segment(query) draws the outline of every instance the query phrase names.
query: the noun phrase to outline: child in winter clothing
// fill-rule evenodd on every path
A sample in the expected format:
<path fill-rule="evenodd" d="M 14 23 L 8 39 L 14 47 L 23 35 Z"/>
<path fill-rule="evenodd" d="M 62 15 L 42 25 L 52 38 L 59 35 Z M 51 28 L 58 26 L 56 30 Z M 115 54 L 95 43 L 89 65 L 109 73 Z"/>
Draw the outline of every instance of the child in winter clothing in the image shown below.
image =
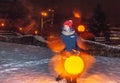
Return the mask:
<path fill-rule="evenodd" d="M 64 50 L 67 51 L 72 51 L 74 49 L 76 49 L 77 44 L 76 46 L 77 35 L 72 25 L 73 25 L 73 24 L 72 20 L 66 20 L 63 25 L 61 34 L 60 38 L 61 36 L 61 39 L 65 45 L 66 46 Z"/>
<path fill-rule="evenodd" d="M 65 45 L 64 52 L 62 52 L 66 54 L 64 54 L 65 56 L 65 57 L 71 55 L 71 52 L 73 52 L 73 50 L 77 50 L 77 34 L 74 29 L 72 25 L 73 25 L 73 24 L 72 20 L 66 20 L 63 25 L 62 30 L 60 37 L 63 42 Z M 57 76 L 56 81 L 58 81 L 64 78 L 64 76 L 63 78 L 61 73 L 59 76 L 58 74 L 58 78 Z M 68 77 L 67 77 L 65 77 L 68 83 L 69 79 Z M 74 83 L 76 83 L 76 77 L 74 80 Z M 64 58 L 64 56 L 62 57 Z M 63 54 L 62 54 L 62 55 L 63 55 Z"/>

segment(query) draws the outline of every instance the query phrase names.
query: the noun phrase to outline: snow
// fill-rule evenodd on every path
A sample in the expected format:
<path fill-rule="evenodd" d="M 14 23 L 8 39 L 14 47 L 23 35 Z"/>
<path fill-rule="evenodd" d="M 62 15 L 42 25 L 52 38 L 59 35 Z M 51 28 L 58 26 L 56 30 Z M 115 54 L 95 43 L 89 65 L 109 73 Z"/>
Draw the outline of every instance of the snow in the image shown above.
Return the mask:
<path fill-rule="evenodd" d="M 113 45 L 101 44 L 101 43 L 87 40 L 83 42 L 87 42 L 85 43 L 87 44 L 89 49 L 91 49 L 90 53 L 92 53 L 92 55 L 101 56 L 115 57 L 120 57 L 120 47 L 118 46 Z M 93 54 L 93 52 L 94 52 L 94 53 Z"/>
<path fill-rule="evenodd" d="M 30 45 L 26 45 L 10 43 L 0 42 L 0 83 L 59 83 L 55 81 L 55 75 L 50 72 L 49 69 L 49 62 L 50 60 L 53 56 L 53 54 L 50 49 L 46 48 L 47 47 L 34 46 Z M 77 79 L 78 83 L 120 83 L 120 58 L 116 57 L 111 57 L 95 56 L 96 60 L 96 62 L 92 67 L 83 77 Z M 119 48 L 112 48 L 113 49 L 118 49 L 119 51 Z M 106 47 L 110 49 L 111 47 Z M 65 83 L 64 81 L 60 83 Z"/>

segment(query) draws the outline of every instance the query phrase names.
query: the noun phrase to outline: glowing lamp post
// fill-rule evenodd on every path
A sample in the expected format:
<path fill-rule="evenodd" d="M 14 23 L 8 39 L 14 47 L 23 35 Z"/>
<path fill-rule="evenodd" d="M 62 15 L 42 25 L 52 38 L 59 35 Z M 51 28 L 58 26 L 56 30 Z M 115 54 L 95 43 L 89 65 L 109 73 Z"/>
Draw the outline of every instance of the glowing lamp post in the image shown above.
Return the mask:
<path fill-rule="evenodd" d="M 51 22 L 51 25 L 53 25 L 54 15 L 54 10 L 52 9 L 48 9 L 48 10 L 51 14 L 51 20 L 50 18 Z"/>
<path fill-rule="evenodd" d="M 42 11 L 41 14 L 41 33 L 44 26 L 44 17 L 47 17 L 48 15 L 48 13 L 44 11 Z"/>

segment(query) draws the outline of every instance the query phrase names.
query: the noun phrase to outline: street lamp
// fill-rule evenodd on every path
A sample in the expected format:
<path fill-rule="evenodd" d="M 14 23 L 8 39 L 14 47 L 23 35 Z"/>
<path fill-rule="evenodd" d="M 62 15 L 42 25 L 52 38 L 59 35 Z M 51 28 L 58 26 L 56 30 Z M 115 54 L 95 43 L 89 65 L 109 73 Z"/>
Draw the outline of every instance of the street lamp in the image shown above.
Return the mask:
<path fill-rule="evenodd" d="M 41 14 L 41 16 L 45 17 L 48 16 L 48 13 L 44 11 L 42 11 Z"/>
<path fill-rule="evenodd" d="M 40 29 L 41 33 L 42 33 L 44 27 L 44 23 L 45 24 L 51 23 L 49 24 L 53 25 L 54 17 L 54 10 L 52 9 L 47 9 L 49 10 L 42 11 L 40 12 L 41 18 L 40 19 L 41 29 L 40 27 L 41 31 Z M 46 19 L 46 17 L 47 17 L 47 18 Z"/>
<path fill-rule="evenodd" d="M 51 14 L 51 20 L 50 18 L 51 22 L 51 25 L 53 25 L 54 17 L 54 9 L 48 9 L 48 10 Z"/>
<path fill-rule="evenodd" d="M 44 17 L 47 17 L 48 15 L 48 13 L 44 11 L 42 11 L 41 14 L 41 33 L 44 26 Z"/>

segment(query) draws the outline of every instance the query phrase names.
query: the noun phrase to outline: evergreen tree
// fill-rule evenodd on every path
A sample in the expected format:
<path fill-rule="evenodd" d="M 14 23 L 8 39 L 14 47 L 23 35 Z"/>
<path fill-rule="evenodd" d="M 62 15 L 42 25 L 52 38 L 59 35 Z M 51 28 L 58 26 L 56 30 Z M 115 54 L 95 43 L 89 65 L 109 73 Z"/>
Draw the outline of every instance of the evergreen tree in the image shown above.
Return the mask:
<path fill-rule="evenodd" d="M 89 19 L 88 23 L 89 31 L 91 32 L 96 36 L 100 36 L 100 32 L 101 34 L 102 32 L 105 37 L 108 42 L 109 40 L 108 36 L 109 38 L 109 32 L 108 34 L 109 28 L 107 25 L 106 20 L 106 16 L 101 7 L 100 4 L 97 4 L 97 6 L 94 12 L 94 15 Z"/>

